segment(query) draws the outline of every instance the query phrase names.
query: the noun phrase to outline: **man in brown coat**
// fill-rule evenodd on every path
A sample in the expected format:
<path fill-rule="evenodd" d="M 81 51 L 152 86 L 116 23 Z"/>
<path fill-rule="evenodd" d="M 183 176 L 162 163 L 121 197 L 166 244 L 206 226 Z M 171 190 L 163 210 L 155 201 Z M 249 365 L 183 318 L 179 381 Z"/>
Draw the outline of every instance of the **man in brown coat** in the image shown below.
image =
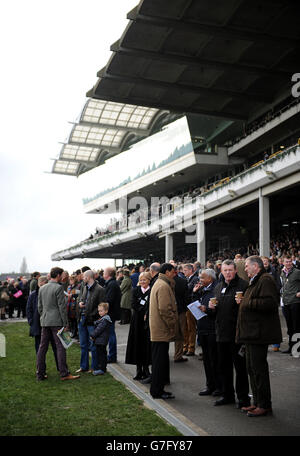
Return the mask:
<path fill-rule="evenodd" d="M 257 256 L 251 256 L 246 259 L 245 269 L 250 279 L 249 285 L 242 298 L 236 296 L 236 302 L 240 305 L 238 317 L 237 328 L 236 343 L 245 344 L 247 369 L 249 374 L 253 398 L 253 404 L 248 407 L 243 407 L 242 411 L 247 412 L 247 415 L 251 417 L 263 416 L 272 411 L 268 362 L 267 361 L 268 345 L 282 342 L 281 329 L 278 310 L 279 302 L 279 294 L 277 290 L 274 278 L 265 271 L 262 259 Z"/>
<path fill-rule="evenodd" d="M 175 340 L 178 328 L 178 317 L 174 291 L 175 285 L 173 278 L 175 274 L 175 270 L 173 264 L 166 263 L 161 266 L 158 278 L 152 288 L 150 297 L 149 318 L 150 332 L 152 355 L 152 380 L 150 390 L 150 394 L 154 398 L 170 399 L 176 397 L 171 393 L 164 391 L 164 386 L 170 382 L 169 352 L 169 342 Z"/>

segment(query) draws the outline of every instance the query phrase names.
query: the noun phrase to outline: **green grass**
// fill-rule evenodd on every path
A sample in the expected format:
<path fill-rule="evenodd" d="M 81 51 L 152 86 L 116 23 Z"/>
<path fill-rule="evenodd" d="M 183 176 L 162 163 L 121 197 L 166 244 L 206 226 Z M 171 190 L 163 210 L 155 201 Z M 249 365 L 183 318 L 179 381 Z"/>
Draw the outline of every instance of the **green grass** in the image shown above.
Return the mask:
<path fill-rule="evenodd" d="M 48 380 L 37 382 L 35 374 L 36 368 L 36 358 L 34 346 L 34 339 L 28 336 L 29 328 L 25 322 L 0 324 L 0 332 L 6 336 L 6 358 L 0 358 L 0 436 L 181 436 L 179 432 L 163 420 L 154 412 L 150 410 L 122 384 L 116 380 L 108 373 L 101 377 L 85 373 L 78 380 L 62 382 L 56 369 L 52 349 L 50 345 L 47 355 L 47 368 Z M 79 366 L 80 358 L 80 347 L 74 343 L 67 351 L 67 361 L 69 369 L 73 374 Z"/>

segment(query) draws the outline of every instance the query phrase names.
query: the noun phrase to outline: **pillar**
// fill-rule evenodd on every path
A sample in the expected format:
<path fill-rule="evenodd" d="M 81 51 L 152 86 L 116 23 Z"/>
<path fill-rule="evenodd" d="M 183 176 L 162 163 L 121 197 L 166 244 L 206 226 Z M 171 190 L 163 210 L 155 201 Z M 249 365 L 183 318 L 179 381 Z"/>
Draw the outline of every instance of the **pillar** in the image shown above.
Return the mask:
<path fill-rule="evenodd" d="M 165 262 L 168 262 L 173 259 L 173 235 L 169 233 L 167 233 L 165 237 Z"/>
<path fill-rule="evenodd" d="M 270 257 L 270 217 L 269 198 L 262 196 L 262 190 L 260 187 L 259 192 L 259 251 L 261 256 L 265 256 Z"/>
<path fill-rule="evenodd" d="M 198 214 L 196 218 L 196 232 L 197 254 L 197 259 L 201 264 L 202 268 L 205 268 L 206 264 L 206 246 L 205 233 L 205 229 L 204 214 Z"/>

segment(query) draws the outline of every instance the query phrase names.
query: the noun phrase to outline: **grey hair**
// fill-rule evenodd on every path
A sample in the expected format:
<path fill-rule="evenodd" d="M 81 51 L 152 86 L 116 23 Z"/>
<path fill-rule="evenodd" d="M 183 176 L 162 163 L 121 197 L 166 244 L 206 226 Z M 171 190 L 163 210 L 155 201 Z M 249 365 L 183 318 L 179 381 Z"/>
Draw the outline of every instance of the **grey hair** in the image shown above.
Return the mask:
<path fill-rule="evenodd" d="M 193 264 L 187 263 L 186 265 L 185 263 L 183 267 L 186 268 L 191 269 L 189 270 L 194 270 L 194 268 Z"/>
<path fill-rule="evenodd" d="M 237 267 L 236 268 L 236 263 L 233 261 L 235 260 L 227 259 L 222 262 L 222 266 L 225 265 L 229 266 L 232 265 L 233 265 L 235 270 Z"/>
<path fill-rule="evenodd" d="M 84 272 L 84 274 L 86 277 L 94 279 L 94 272 L 92 270 L 88 270 Z"/>
<path fill-rule="evenodd" d="M 213 281 L 217 280 L 216 279 L 216 274 L 214 270 L 209 268 L 207 269 L 203 269 L 201 272 L 201 274 L 204 274 L 212 278 Z"/>
<path fill-rule="evenodd" d="M 259 256 L 253 255 L 254 256 L 250 256 L 245 260 L 253 264 L 254 263 L 256 263 L 260 269 L 264 269 L 264 265 L 262 260 Z"/>

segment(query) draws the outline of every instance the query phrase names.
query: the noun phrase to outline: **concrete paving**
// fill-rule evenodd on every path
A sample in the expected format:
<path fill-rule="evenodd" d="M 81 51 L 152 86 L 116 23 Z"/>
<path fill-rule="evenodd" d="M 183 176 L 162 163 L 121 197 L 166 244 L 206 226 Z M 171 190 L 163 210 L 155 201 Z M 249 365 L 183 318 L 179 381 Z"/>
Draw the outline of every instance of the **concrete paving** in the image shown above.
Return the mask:
<path fill-rule="evenodd" d="M 165 407 L 169 413 L 177 414 L 182 422 L 186 419 L 187 426 L 199 435 L 220 436 L 300 436 L 300 359 L 280 352 L 272 352 L 270 346 L 268 357 L 272 395 L 273 415 L 256 418 L 250 418 L 232 405 L 214 407 L 215 398 L 209 396 L 199 397 L 198 392 L 205 387 L 205 376 L 203 362 L 199 360 L 198 356 L 190 357 L 187 363 L 173 363 L 174 343 L 170 343 L 170 358 L 171 384 L 165 389 L 175 394 L 176 398 L 168 401 L 158 400 L 152 400 L 151 408 Z M 112 364 L 111 373 L 117 377 L 116 370 L 124 375 L 137 388 L 145 394 L 139 398 L 151 398 L 149 391 L 149 385 L 143 385 L 138 381 L 133 381 L 132 378 L 135 374 L 135 366 L 124 364 L 129 326 L 116 323 L 116 328 L 118 347 L 118 364 Z M 281 350 L 287 349 L 287 339 L 285 321 L 281 318 L 284 341 L 281 345 Z M 196 435 L 185 433 L 189 430 L 180 430 L 185 435 Z M 202 352 L 198 346 L 197 353 Z M 149 400 L 144 402 L 149 406 Z M 129 387 L 128 382 L 124 382 Z M 159 403 L 159 407 L 154 405 Z"/>

